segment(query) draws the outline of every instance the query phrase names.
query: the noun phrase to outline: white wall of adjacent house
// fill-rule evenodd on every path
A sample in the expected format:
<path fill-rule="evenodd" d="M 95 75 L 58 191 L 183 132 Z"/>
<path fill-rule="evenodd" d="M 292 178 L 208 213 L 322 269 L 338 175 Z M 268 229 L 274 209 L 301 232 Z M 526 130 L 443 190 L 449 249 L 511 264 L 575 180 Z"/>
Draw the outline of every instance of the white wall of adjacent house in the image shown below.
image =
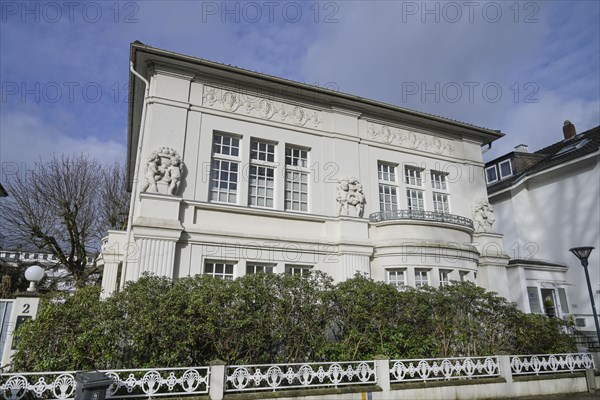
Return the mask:
<path fill-rule="evenodd" d="M 438 284 L 447 279 L 476 281 L 479 255 L 473 244 L 473 229 L 463 224 L 436 221 L 398 220 L 369 223 L 369 215 L 387 207 L 380 200 L 380 190 L 388 190 L 386 200 L 399 210 L 439 211 L 471 219 L 473 201 L 486 198 L 480 142 L 445 132 L 443 128 L 433 131 L 383 120 L 369 119 L 353 110 L 324 106 L 322 101 L 299 102 L 283 95 L 267 96 L 234 87 L 205 82 L 200 75 L 194 76 L 157 66 L 150 80 L 150 95 L 139 179 L 143 184 L 149 155 L 162 147 L 173 149 L 183 160 L 186 172 L 177 196 L 166 196 L 166 183 L 158 182 L 158 194 L 142 193 L 135 208 L 133 232 L 137 251 L 123 272 L 126 280 L 135 280 L 144 271 L 174 277 L 206 273 L 228 279 L 261 270 L 297 273 L 313 268 L 325 271 L 339 281 L 360 273 L 400 285 Z M 353 176 L 361 185 L 366 202 L 362 218 L 353 207 L 340 215 L 336 199 L 340 179 Z M 436 173 L 443 175 L 444 184 L 439 184 Z"/>
<path fill-rule="evenodd" d="M 567 270 L 559 273 L 555 270 L 518 271 L 512 268 L 509 274 L 513 298 L 524 310 L 535 312 L 527 298 L 527 292 L 537 292 L 541 302 L 552 291 L 563 314 L 572 314 L 585 320 L 585 325 L 578 329 L 594 331 L 594 324 L 585 275 L 579 260 L 569 252 L 570 247 L 591 246 L 596 248 L 591 254 L 588 268 L 596 303 L 600 303 L 600 156 L 596 153 L 545 171 L 520 182 L 504 194 L 496 194 L 489 199 L 495 207 L 498 230 L 504 234 L 504 247 L 512 259 L 540 259 L 568 266 Z M 568 304 L 563 305 L 559 288 L 564 288 Z M 517 276 L 523 274 L 524 281 Z M 520 289 L 513 288 L 519 283 Z"/>

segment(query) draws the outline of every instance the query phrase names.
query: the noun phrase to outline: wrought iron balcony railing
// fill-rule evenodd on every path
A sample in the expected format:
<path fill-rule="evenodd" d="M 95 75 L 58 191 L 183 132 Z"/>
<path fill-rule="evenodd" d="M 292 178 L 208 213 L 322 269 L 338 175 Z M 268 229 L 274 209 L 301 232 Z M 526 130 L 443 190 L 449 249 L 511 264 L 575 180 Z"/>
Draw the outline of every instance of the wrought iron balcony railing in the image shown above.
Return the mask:
<path fill-rule="evenodd" d="M 371 213 L 369 216 L 369 222 L 378 222 L 394 220 L 416 220 L 440 222 L 448 223 L 468 227 L 472 229 L 474 228 L 473 221 L 468 218 L 452 214 L 437 212 L 426 211 L 406 210 L 396 210 L 394 211 L 382 211 Z"/>

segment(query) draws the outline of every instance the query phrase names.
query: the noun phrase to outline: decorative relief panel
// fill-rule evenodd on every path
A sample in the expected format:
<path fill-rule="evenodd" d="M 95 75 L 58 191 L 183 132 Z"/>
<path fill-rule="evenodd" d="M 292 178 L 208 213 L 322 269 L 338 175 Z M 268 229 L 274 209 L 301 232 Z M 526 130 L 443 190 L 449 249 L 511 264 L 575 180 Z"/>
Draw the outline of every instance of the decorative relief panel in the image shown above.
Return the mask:
<path fill-rule="evenodd" d="M 300 126 L 304 126 L 314 128 L 320 128 L 322 124 L 321 112 L 303 107 L 296 106 L 252 95 L 210 86 L 206 85 L 204 90 L 203 101 L 203 106 L 211 108 L 218 109 L 239 114 L 244 114 L 263 119 L 271 120 Z"/>
<path fill-rule="evenodd" d="M 396 145 L 407 148 L 440 154 L 453 154 L 455 150 L 454 144 L 449 140 L 414 132 L 379 124 L 368 123 L 368 133 L 370 138 L 383 143 Z"/>

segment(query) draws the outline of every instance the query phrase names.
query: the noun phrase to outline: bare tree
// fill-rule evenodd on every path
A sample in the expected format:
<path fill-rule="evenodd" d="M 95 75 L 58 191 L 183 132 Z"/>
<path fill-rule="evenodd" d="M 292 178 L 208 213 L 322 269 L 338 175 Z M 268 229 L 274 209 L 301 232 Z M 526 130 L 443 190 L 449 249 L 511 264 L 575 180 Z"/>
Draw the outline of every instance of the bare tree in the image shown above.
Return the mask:
<path fill-rule="evenodd" d="M 36 169 L 26 176 L 16 176 L 3 184 L 10 196 L 0 201 L 0 213 L 6 225 L 6 230 L 10 235 L 7 242 L 24 246 L 32 245 L 38 250 L 53 254 L 69 273 L 76 288 L 87 284 L 90 275 L 98 273 L 95 264 L 90 268 L 87 264 L 87 256 L 97 254 L 101 238 L 108 228 L 113 228 L 113 222 L 117 220 L 115 216 L 127 211 L 128 201 L 120 202 L 112 200 L 108 202 L 110 210 L 106 210 L 107 203 L 103 195 L 110 192 L 111 196 L 128 198 L 124 185 L 112 182 L 111 176 L 123 180 L 120 169 L 115 166 L 104 167 L 97 162 L 83 155 L 55 157 L 49 162 L 36 164 Z M 124 210 L 117 210 L 117 205 L 124 205 Z"/>

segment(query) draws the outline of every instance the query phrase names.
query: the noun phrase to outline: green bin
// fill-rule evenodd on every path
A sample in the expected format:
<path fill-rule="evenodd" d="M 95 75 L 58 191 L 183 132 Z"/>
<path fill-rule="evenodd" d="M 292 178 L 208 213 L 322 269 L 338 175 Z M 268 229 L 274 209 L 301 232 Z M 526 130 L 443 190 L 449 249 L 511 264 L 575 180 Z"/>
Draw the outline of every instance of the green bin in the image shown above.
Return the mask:
<path fill-rule="evenodd" d="M 105 400 L 107 390 L 113 382 L 113 380 L 105 375 L 106 374 L 96 371 L 92 372 L 80 372 L 75 375 L 76 389 L 75 400 Z"/>

